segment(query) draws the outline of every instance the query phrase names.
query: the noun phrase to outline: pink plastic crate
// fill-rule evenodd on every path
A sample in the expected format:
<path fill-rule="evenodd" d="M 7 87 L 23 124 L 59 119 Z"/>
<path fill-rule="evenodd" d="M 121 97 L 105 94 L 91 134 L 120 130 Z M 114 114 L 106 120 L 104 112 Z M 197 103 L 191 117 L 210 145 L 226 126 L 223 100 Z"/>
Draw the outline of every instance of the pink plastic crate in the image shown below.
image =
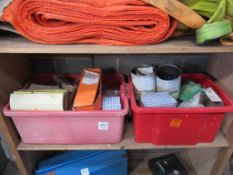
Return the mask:
<path fill-rule="evenodd" d="M 104 143 L 108 144 L 117 143 L 121 141 L 123 136 L 124 120 L 126 114 L 127 115 L 129 111 L 128 99 L 125 93 L 125 84 L 124 77 L 120 74 L 104 74 L 102 80 L 103 84 L 103 88 L 113 89 L 121 89 L 120 93 L 122 106 L 122 110 L 112 111 L 79 111 L 81 112 L 70 111 L 14 111 L 10 109 L 9 105 L 6 105 L 3 111 L 6 116 L 11 117 L 24 143 L 39 144 L 104 144 Z M 41 74 L 33 77 L 31 82 L 35 83 L 52 84 L 52 75 L 45 74 Z M 73 80 L 76 79 L 78 80 L 81 77 L 77 75 L 64 75 L 64 76 Z"/>

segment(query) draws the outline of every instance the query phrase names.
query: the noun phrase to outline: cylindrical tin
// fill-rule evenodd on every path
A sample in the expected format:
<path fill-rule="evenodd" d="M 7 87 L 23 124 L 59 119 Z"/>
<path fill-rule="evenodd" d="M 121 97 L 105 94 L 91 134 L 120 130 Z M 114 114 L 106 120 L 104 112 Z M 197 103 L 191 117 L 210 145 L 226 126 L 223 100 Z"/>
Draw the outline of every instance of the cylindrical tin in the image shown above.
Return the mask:
<path fill-rule="evenodd" d="M 138 90 L 136 91 L 146 92 L 151 91 L 155 91 L 156 89 L 156 73 L 155 75 L 156 70 L 154 66 L 148 65 L 142 65 L 142 66 L 135 68 L 131 71 L 131 76 L 133 81 L 134 87 Z M 146 72 L 148 71 L 142 70 L 147 68 L 148 68 L 148 67 L 153 69 L 153 71 L 149 73 Z"/>
<path fill-rule="evenodd" d="M 179 94 L 181 83 L 181 77 L 182 73 L 181 69 L 174 65 L 168 64 L 167 64 L 159 67 L 157 71 L 157 91 L 160 92 L 166 92 L 170 93 L 176 100 L 179 96 Z"/>
<path fill-rule="evenodd" d="M 131 71 L 131 76 L 133 83 L 135 91 L 136 98 L 143 94 L 148 93 L 150 93 L 156 91 L 156 68 L 154 66 L 150 65 L 142 65 L 142 66 L 135 68 Z M 153 69 L 152 72 L 148 72 L 147 68 Z"/>

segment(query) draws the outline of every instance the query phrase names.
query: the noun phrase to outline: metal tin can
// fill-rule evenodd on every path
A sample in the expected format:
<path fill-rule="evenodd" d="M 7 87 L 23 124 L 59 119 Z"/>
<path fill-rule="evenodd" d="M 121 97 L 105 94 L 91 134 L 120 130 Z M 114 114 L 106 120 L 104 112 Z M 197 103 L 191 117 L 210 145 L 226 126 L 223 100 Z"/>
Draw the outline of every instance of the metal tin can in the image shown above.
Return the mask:
<path fill-rule="evenodd" d="M 156 70 L 154 66 L 148 65 L 142 65 L 142 66 L 135 68 L 131 71 L 131 75 L 134 86 L 138 91 L 146 92 L 151 91 L 155 91 L 156 89 L 156 73 L 155 75 Z M 146 69 L 149 68 L 151 69 L 148 73 Z"/>
<path fill-rule="evenodd" d="M 180 88 L 181 84 L 181 77 L 182 73 L 181 69 L 174 65 L 168 64 L 167 64 L 159 67 L 157 71 L 157 91 L 160 92 L 167 92 L 171 94 L 175 99 L 178 99 L 179 95 Z"/>
<path fill-rule="evenodd" d="M 131 71 L 131 76 L 133 83 L 136 95 L 136 98 L 143 94 L 148 93 L 150 93 L 156 91 L 156 69 L 154 66 L 150 65 L 142 65 L 142 66 L 135 68 Z M 150 71 L 148 73 L 148 67 Z"/>

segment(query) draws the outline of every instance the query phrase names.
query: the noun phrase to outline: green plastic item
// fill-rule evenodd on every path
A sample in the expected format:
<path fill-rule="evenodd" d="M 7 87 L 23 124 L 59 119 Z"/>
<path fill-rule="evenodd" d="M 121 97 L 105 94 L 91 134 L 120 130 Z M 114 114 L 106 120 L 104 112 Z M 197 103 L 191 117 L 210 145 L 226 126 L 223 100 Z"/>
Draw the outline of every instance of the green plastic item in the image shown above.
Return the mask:
<path fill-rule="evenodd" d="M 214 22 L 223 20 L 226 15 L 229 16 L 233 16 L 233 0 L 181 0 L 183 3 L 202 16 L 203 16 L 209 19 L 210 20 L 206 23 L 212 23 Z"/>
<path fill-rule="evenodd" d="M 228 16 L 233 16 L 233 0 L 227 0 L 227 4 L 226 11 Z"/>
<path fill-rule="evenodd" d="M 194 96 L 198 93 L 203 91 L 203 89 L 201 85 L 193 82 L 192 81 L 188 81 L 181 86 L 180 94 L 180 98 L 183 102 L 187 102 L 193 99 Z"/>
<path fill-rule="evenodd" d="M 206 24 L 204 24 L 201 28 L 196 31 L 196 43 L 199 44 L 204 44 L 210 41 L 216 40 L 229 34 L 232 32 L 232 22 L 229 20 L 224 20 L 226 16 L 228 16 L 233 17 L 233 0 L 181 0 L 183 3 L 202 16 L 203 16 L 209 19 L 208 20 Z"/>
<path fill-rule="evenodd" d="M 220 38 L 229 34 L 232 32 L 232 24 L 230 20 L 224 20 L 216 22 L 209 24 L 205 24 L 200 28 L 197 30 L 196 31 L 196 43 L 199 44 L 204 44 L 213 40 Z"/>
<path fill-rule="evenodd" d="M 195 11 L 202 16 L 203 16 L 209 19 L 213 16 L 216 11 L 217 11 L 218 5 L 219 2 L 216 0 L 181 0 L 182 2 L 193 10 Z"/>
<path fill-rule="evenodd" d="M 214 22 L 223 20 L 226 14 L 226 0 L 219 0 L 219 2 L 218 7 L 216 11 L 213 15 L 209 20 L 207 23 L 214 23 Z"/>

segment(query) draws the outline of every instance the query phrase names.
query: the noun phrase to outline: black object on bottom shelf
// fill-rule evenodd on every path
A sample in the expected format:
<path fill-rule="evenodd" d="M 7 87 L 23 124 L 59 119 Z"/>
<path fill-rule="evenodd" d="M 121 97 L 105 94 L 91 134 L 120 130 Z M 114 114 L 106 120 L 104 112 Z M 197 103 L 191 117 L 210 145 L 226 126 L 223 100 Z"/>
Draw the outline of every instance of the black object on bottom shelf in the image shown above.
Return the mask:
<path fill-rule="evenodd" d="M 148 165 L 150 169 L 150 170 L 153 174 L 154 175 L 188 175 L 187 171 L 186 170 L 179 160 L 174 154 L 170 154 L 170 155 L 163 156 L 158 158 L 151 159 L 148 161 Z"/>

